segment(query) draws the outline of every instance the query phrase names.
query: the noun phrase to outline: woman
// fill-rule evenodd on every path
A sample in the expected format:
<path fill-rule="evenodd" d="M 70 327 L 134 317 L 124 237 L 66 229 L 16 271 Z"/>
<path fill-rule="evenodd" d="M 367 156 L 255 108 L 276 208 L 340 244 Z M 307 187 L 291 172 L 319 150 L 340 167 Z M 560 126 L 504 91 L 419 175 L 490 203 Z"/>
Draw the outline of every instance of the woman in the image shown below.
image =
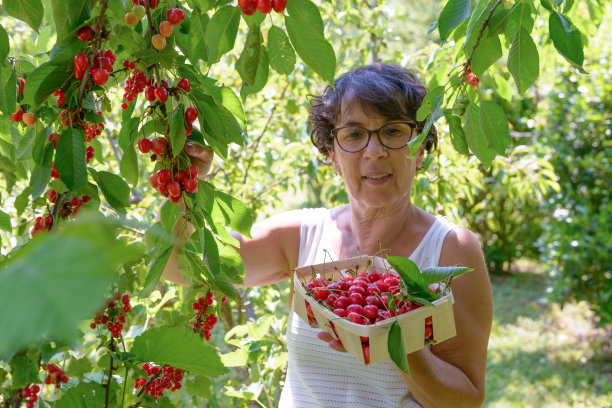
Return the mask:
<path fill-rule="evenodd" d="M 294 267 L 325 262 L 326 250 L 336 260 L 364 254 L 375 254 L 383 247 L 391 255 L 409 257 L 421 267 L 463 265 L 474 270 L 453 281 L 454 309 L 457 336 L 407 355 L 411 374 L 405 375 L 389 360 L 365 366 L 360 364 L 327 334 L 310 327 L 294 313 L 290 316 L 287 332 L 289 359 L 285 385 L 279 407 L 479 407 L 484 403 L 487 347 L 492 318 L 492 297 L 490 284 L 479 243 L 473 234 L 413 205 L 410 196 L 415 173 L 422 164 L 425 150 L 429 151 L 437 145 L 436 131 L 433 127 L 415 158 L 410 158 L 407 143 L 415 137 L 423 123 L 416 123 L 416 113 L 427 91 L 410 70 L 392 65 L 376 64 L 355 69 L 337 79 L 334 88 L 328 87 L 321 96 L 313 99 L 310 122 L 312 127 L 311 139 L 321 153 L 329 158 L 335 170 L 343 178 L 350 203 L 333 209 L 314 209 L 289 211 L 254 224 L 251 239 L 236 235 L 240 243 L 239 252 L 245 265 L 245 286 L 267 285 L 288 278 Z M 205 175 L 213 156 L 205 149 L 189 145 L 188 152 Z M 166 279 L 179 280 L 175 256 L 166 269 Z M 331 347 L 323 347 L 318 339 L 329 341 Z"/>

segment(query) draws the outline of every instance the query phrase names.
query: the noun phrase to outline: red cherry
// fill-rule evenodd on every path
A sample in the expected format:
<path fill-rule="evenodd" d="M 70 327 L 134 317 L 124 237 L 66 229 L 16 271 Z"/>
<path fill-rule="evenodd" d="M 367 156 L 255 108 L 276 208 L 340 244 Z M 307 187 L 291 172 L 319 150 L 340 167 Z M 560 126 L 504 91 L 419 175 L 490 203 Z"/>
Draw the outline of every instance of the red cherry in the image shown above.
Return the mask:
<path fill-rule="evenodd" d="M 270 0 L 257 0 L 257 6 L 256 6 L 259 11 L 265 14 L 267 14 L 271 11 L 272 7 L 271 2 Z"/>
<path fill-rule="evenodd" d="M 163 20 L 159 25 L 159 33 L 164 37 L 170 37 L 172 34 L 173 30 L 173 26 L 169 21 Z"/>
<path fill-rule="evenodd" d="M 181 88 L 187 92 L 191 91 L 190 90 L 190 83 L 188 79 L 187 78 L 183 78 L 177 83 L 177 87 Z"/>
<path fill-rule="evenodd" d="M 345 309 L 337 308 L 336 307 L 333 311 L 333 313 L 340 317 L 346 317 L 347 315 L 347 313 Z"/>
<path fill-rule="evenodd" d="M 141 153 L 145 154 L 149 152 L 151 149 L 152 148 L 152 144 L 150 140 L 146 138 L 141 138 L 138 142 L 138 147 L 141 152 Z"/>
<path fill-rule="evenodd" d="M 363 315 L 363 307 L 359 304 L 350 304 L 346 309 L 348 313 L 356 313 L 360 315 Z"/>
<path fill-rule="evenodd" d="M 176 197 L 180 195 L 181 193 L 181 188 L 180 184 L 176 181 L 171 181 L 173 182 L 168 183 L 168 193 L 169 193 L 171 197 Z"/>
<path fill-rule="evenodd" d="M 172 175 L 169 169 L 159 169 L 157 173 L 157 181 L 160 186 L 162 185 L 165 186 L 170 182 Z"/>
<path fill-rule="evenodd" d="M 145 90 L 145 98 L 149 101 L 151 102 L 155 100 L 156 99 L 155 94 L 155 87 L 151 86 L 148 86 Z"/>
<path fill-rule="evenodd" d="M 370 349 L 369 345 L 367 346 L 363 346 L 363 352 L 365 364 L 369 364 L 370 362 Z"/>
<path fill-rule="evenodd" d="M 199 174 L 199 170 L 197 166 L 191 166 L 186 169 L 187 177 L 190 178 L 197 178 L 198 174 Z"/>
<path fill-rule="evenodd" d="M 128 108 L 128 104 L 125 102 L 124 101 L 121 105 L 121 107 L 123 110 L 127 110 Z"/>
<path fill-rule="evenodd" d="M 185 13 L 183 9 L 179 8 L 174 8 L 176 9 L 172 9 L 168 10 L 167 15 L 167 19 L 172 25 L 176 25 L 181 24 L 185 17 Z"/>
<path fill-rule="evenodd" d="M 79 29 L 77 33 L 77 37 L 80 41 L 84 42 L 88 42 L 91 41 L 94 31 L 92 27 L 90 26 L 85 26 L 80 29 Z"/>
<path fill-rule="evenodd" d="M 154 188 L 158 188 L 159 184 L 157 181 L 157 173 L 154 173 L 150 175 L 149 179 L 150 185 Z"/>
<path fill-rule="evenodd" d="M 182 197 L 182 190 L 179 195 L 175 197 L 175 196 L 170 195 L 169 197 L 171 202 L 176 203 L 178 203 Z"/>
<path fill-rule="evenodd" d="M 374 305 L 368 305 L 364 307 L 363 308 L 363 315 L 370 319 L 374 319 L 377 317 L 378 313 L 378 307 Z"/>
<path fill-rule="evenodd" d="M 166 88 L 162 87 L 157 87 L 154 92 L 155 96 L 155 97 L 159 102 L 163 103 L 167 101 L 168 97 L 168 92 Z"/>
<path fill-rule="evenodd" d="M 82 79 L 87 68 L 89 64 L 88 58 L 85 54 L 79 53 L 74 58 L 74 65 L 73 72 L 74 76 L 78 79 Z"/>
<path fill-rule="evenodd" d="M 18 80 L 19 80 L 19 84 L 18 85 L 19 89 L 18 94 L 22 94 L 24 92 L 25 88 L 26 82 L 24 78 L 19 77 Z"/>
<path fill-rule="evenodd" d="M 18 111 L 15 113 L 9 114 L 9 118 L 14 122 L 19 122 L 22 120 L 24 111 L 22 111 L 24 110 L 20 107 Z"/>
<path fill-rule="evenodd" d="M 98 67 L 106 70 L 110 72 L 112 72 L 113 68 L 111 59 L 107 57 L 97 57 L 96 59 Z"/>
<path fill-rule="evenodd" d="M 149 0 L 149 6 L 151 9 L 155 9 L 159 4 L 160 0 Z"/>
<path fill-rule="evenodd" d="M 184 188 L 185 192 L 190 194 L 195 192 L 196 191 L 198 186 L 197 181 L 197 180 L 193 178 L 189 178 L 191 179 L 186 180 L 184 184 Z"/>
<path fill-rule="evenodd" d="M 277 13 L 281 13 L 285 10 L 287 2 L 287 0 L 272 0 L 272 7 Z"/>
<path fill-rule="evenodd" d="M 357 324 L 362 324 L 364 323 L 364 319 L 361 315 L 354 312 L 350 313 L 348 313 L 347 318 L 347 320 Z"/>
<path fill-rule="evenodd" d="M 345 309 L 351 304 L 348 298 L 344 296 L 340 296 L 334 303 L 334 307 L 337 308 Z"/>
<path fill-rule="evenodd" d="M 196 108 L 192 107 L 188 107 L 185 111 L 185 118 L 187 122 L 188 123 L 192 123 L 196 120 L 198 116 L 198 112 Z"/>
<path fill-rule="evenodd" d="M 164 138 L 155 138 L 151 143 L 151 150 L 156 154 L 162 154 L 166 152 L 166 142 Z"/>
<path fill-rule="evenodd" d="M 92 78 L 94 82 L 98 85 L 104 85 L 107 81 L 109 77 L 109 74 L 107 70 L 102 68 L 94 68 L 91 72 Z"/>
<path fill-rule="evenodd" d="M 66 103 L 66 99 L 65 95 L 61 95 L 57 97 L 56 104 L 57 102 L 58 107 L 62 107 Z"/>
<path fill-rule="evenodd" d="M 238 3 L 242 11 L 245 15 L 253 15 L 257 9 L 257 0 L 238 0 Z"/>

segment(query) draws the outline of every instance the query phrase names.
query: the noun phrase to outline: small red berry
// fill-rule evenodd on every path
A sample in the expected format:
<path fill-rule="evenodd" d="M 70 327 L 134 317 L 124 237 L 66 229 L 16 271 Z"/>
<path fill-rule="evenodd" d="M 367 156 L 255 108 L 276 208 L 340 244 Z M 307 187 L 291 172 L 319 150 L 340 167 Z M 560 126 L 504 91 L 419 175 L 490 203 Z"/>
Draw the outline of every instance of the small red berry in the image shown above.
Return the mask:
<path fill-rule="evenodd" d="M 25 79 L 21 77 L 18 78 L 19 84 L 18 83 L 19 88 L 19 92 L 17 93 L 22 94 L 24 92 L 26 83 Z"/>
<path fill-rule="evenodd" d="M 183 9 L 179 8 L 175 8 L 173 9 L 169 9 L 166 14 L 167 19 L 172 25 L 176 25 L 181 24 L 185 17 L 185 13 Z"/>
<path fill-rule="evenodd" d="M 197 166 L 191 166 L 186 169 L 187 174 L 187 178 L 197 178 L 198 174 L 199 174 L 199 170 Z"/>
<path fill-rule="evenodd" d="M 151 142 L 151 150 L 156 154 L 162 154 L 166 152 L 166 143 L 165 139 L 160 137 L 155 139 Z"/>
<path fill-rule="evenodd" d="M 168 97 L 168 92 L 166 88 L 162 87 L 156 87 L 154 93 L 155 97 L 159 102 L 163 103 L 167 101 Z"/>
<path fill-rule="evenodd" d="M 155 87 L 151 86 L 148 86 L 145 90 L 145 98 L 149 101 L 151 102 L 155 100 L 156 99 L 155 94 Z"/>
<path fill-rule="evenodd" d="M 141 138 L 138 142 L 138 146 L 140 151 L 144 154 L 149 153 L 152 147 L 152 144 L 150 140 L 146 138 Z"/>
<path fill-rule="evenodd" d="M 265 14 L 266 14 L 270 13 L 271 9 L 272 9 L 271 0 L 257 0 L 257 9 L 261 12 Z"/>
<path fill-rule="evenodd" d="M 165 186 L 170 182 L 172 175 L 169 169 L 159 169 L 157 173 L 157 181 L 159 185 L 163 185 Z"/>
<path fill-rule="evenodd" d="M 104 85 L 107 81 L 109 77 L 109 74 L 107 70 L 102 68 L 94 68 L 91 72 L 92 78 L 95 84 L 100 85 L 100 86 Z"/>
<path fill-rule="evenodd" d="M 287 0 L 272 0 L 272 7 L 277 13 L 281 13 L 285 10 L 287 2 Z"/>
<path fill-rule="evenodd" d="M 95 324 L 97 323 L 92 322 L 90 325 L 91 330 L 92 329 L 95 329 L 97 325 Z"/>
<path fill-rule="evenodd" d="M 130 305 L 129 304 L 125 304 L 123 307 L 123 312 L 128 313 L 131 309 Z"/>
<path fill-rule="evenodd" d="M 9 114 L 9 117 L 12 121 L 17 123 L 21 121 L 23 117 L 24 112 L 22 108 L 20 107 L 18 111 L 15 113 L 13 113 Z"/>
<path fill-rule="evenodd" d="M 127 295 L 123 295 L 121 299 L 123 304 L 129 304 L 130 300 L 130 299 L 129 295 L 125 294 Z"/>
<path fill-rule="evenodd" d="M 123 110 L 127 110 L 128 108 L 128 104 L 125 102 L 124 101 L 121 105 L 121 107 Z"/>
<path fill-rule="evenodd" d="M 171 197 L 178 197 L 181 193 L 181 188 L 180 184 L 176 181 L 171 181 L 173 182 L 168 183 L 168 193 L 169 193 Z"/>
<path fill-rule="evenodd" d="M 192 107 L 188 107 L 185 111 L 185 118 L 187 122 L 188 123 L 192 123 L 196 120 L 198 116 L 198 112 L 196 108 Z"/>
<path fill-rule="evenodd" d="M 154 173 L 150 175 L 149 179 L 150 185 L 154 188 L 158 188 L 159 185 L 157 181 L 157 175 L 158 174 Z"/>
<path fill-rule="evenodd" d="M 187 78 L 183 78 L 177 83 L 177 87 L 181 88 L 187 92 L 191 91 L 190 90 L 190 83 L 188 79 Z"/>
<path fill-rule="evenodd" d="M 196 191 L 198 186 L 197 181 L 196 179 L 192 178 L 190 178 L 184 182 L 184 188 L 185 192 L 190 194 L 195 192 Z"/>
<path fill-rule="evenodd" d="M 238 3 L 242 11 L 245 15 L 253 15 L 257 9 L 257 0 L 238 0 Z"/>
<path fill-rule="evenodd" d="M 74 65 L 73 72 L 74 76 L 78 79 L 82 79 L 87 68 L 89 64 L 89 61 L 86 55 L 82 53 L 78 53 L 74 58 Z"/>

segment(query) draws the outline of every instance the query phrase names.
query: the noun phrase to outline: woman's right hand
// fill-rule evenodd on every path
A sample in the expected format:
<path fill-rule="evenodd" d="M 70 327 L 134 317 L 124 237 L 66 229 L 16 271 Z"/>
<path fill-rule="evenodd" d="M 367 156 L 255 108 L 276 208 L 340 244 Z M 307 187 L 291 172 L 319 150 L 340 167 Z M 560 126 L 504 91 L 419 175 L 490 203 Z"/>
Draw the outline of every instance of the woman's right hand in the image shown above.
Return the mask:
<path fill-rule="evenodd" d="M 198 167 L 198 179 L 204 181 L 206 177 L 210 170 L 214 156 L 214 152 L 210 149 L 192 142 L 186 142 L 185 147 L 185 151 L 190 158 L 193 165 Z"/>

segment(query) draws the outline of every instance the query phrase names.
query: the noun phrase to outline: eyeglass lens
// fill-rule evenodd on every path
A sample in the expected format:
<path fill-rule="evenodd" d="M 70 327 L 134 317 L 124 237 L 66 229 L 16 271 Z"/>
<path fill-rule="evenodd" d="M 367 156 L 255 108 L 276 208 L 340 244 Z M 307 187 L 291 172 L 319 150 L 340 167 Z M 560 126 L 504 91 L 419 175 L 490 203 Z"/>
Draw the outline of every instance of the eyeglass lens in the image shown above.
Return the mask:
<path fill-rule="evenodd" d="M 413 128 L 407 123 L 393 123 L 384 126 L 378 130 L 379 141 L 386 147 L 392 149 L 398 149 L 404 147 L 412 138 L 414 132 Z M 365 148 L 369 142 L 370 130 L 357 126 L 339 128 L 336 135 L 337 141 L 341 148 L 349 152 L 356 152 Z"/>

